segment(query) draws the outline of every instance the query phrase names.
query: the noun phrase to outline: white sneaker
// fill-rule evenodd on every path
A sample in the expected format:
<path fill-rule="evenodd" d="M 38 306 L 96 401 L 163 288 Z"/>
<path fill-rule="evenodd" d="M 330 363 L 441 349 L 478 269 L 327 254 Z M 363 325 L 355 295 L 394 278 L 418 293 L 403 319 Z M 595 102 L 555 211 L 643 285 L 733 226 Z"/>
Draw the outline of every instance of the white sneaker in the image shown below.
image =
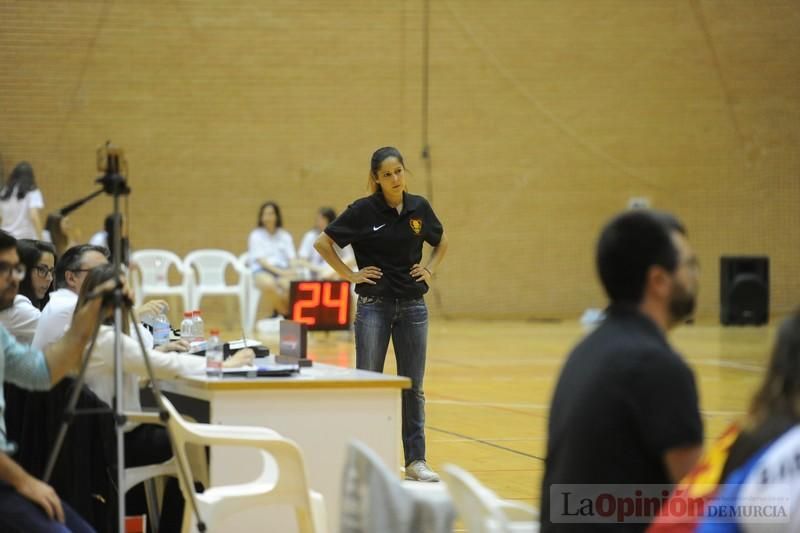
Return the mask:
<path fill-rule="evenodd" d="M 406 480 L 410 480 L 424 482 L 439 482 L 440 478 L 438 474 L 430 468 L 424 460 L 416 460 L 405 467 L 405 476 Z"/>

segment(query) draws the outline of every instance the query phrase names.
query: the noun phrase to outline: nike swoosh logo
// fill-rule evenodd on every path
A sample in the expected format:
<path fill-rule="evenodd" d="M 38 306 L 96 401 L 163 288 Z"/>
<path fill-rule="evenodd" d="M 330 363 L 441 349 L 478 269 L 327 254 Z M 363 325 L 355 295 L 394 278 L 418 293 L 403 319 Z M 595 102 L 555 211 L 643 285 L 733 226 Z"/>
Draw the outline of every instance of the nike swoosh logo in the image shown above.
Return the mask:
<path fill-rule="evenodd" d="M 377 231 L 384 227 L 387 224 L 383 224 L 379 226 L 373 226 L 373 231 Z"/>

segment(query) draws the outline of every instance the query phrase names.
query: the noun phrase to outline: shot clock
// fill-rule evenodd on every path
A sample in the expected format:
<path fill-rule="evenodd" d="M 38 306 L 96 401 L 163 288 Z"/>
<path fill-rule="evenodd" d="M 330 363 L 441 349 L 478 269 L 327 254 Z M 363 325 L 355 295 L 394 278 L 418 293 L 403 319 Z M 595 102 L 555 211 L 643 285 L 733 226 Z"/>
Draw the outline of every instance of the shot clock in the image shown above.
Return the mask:
<path fill-rule="evenodd" d="M 350 328 L 351 306 L 351 298 L 350 283 L 345 281 L 315 281 L 309 280 L 291 282 L 289 296 L 290 320 L 306 325 L 310 331 L 346 330 Z"/>

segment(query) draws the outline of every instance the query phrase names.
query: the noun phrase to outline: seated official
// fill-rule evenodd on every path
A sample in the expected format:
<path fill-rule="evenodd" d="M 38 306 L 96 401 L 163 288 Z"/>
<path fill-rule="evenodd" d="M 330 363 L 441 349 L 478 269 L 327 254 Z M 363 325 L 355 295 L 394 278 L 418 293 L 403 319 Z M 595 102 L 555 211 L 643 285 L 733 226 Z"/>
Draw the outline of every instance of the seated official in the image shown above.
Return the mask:
<path fill-rule="evenodd" d="M 36 328 L 32 342 L 33 347 L 42 349 L 60 339 L 71 322 L 79 291 L 88 272 L 95 267 L 108 263 L 108 252 L 105 248 L 88 245 L 79 245 L 68 249 L 58 260 L 55 267 L 55 282 L 56 290 L 50 294 L 50 300 L 43 310 Z"/>
<path fill-rule="evenodd" d="M 5 415 L 5 399 L 0 391 L 0 531 L 21 531 L 33 533 L 44 533 L 69 531 L 78 532 L 89 532 L 93 529 L 70 507 L 62 502 L 52 487 L 30 475 L 9 456 L 14 447 L 6 440 Z M 69 329 L 60 340 L 47 348 L 44 352 L 19 343 L 0 325 L 0 381 L 11 383 L 28 390 L 47 390 L 67 373 L 78 367 L 84 350 L 97 323 L 102 298 L 97 298 L 78 312 Z M 8 307 L 16 295 L 16 283 L 24 277 L 24 267 L 20 262 L 16 247 L 16 239 L 7 233 L 0 231 L 0 306 Z M 97 288 L 103 292 L 116 285 L 112 282 Z"/>
<path fill-rule="evenodd" d="M 112 405 L 114 398 L 114 352 L 115 336 L 114 329 L 109 322 L 114 319 L 110 312 L 105 323 L 99 328 L 85 377 L 85 383 L 100 399 Z M 126 426 L 125 439 L 125 467 L 133 467 L 164 462 L 172 456 L 172 450 L 166 429 L 160 425 L 146 424 L 132 425 Z M 126 411 L 141 411 L 139 387 L 140 379 L 148 375 L 145 359 L 139 342 L 128 334 L 129 327 L 126 323 L 123 328 L 121 361 L 124 369 L 123 386 L 123 406 Z M 183 353 L 148 350 L 147 354 L 155 379 L 172 379 L 180 375 L 205 372 L 206 358 Z M 87 295 L 92 293 L 96 288 L 114 277 L 113 265 L 102 265 L 90 271 L 83 282 L 76 307 L 76 313 L 88 303 Z M 235 367 L 251 364 L 255 353 L 249 348 L 238 352 L 223 363 L 224 367 Z M 162 516 L 162 530 L 179 530 L 182 511 L 170 516 Z M 180 509 L 174 502 L 181 499 L 177 485 L 172 482 L 172 488 L 168 487 L 165 497 L 165 507 L 168 503 L 174 509 Z M 178 349 L 178 343 L 169 345 Z M 182 349 L 186 349 L 185 340 Z"/>
<path fill-rule="evenodd" d="M 25 267 L 25 277 L 19 282 L 18 293 L 11 306 L 0 310 L 0 322 L 20 343 L 31 344 L 41 313 L 41 310 L 48 301 L 54 275 L 55 255 L 55 250 L 52 244 L 41 241 L 26 239 L 17 240 L 17 248 L 19 259 Z M 11 283 L 18 282 L 12 278 Z"/>
<path fill-rule="evenodd" d="M 86 384 L 103 400 L 111 405 L 114 394 L 114 329 L 109 315 L 105 324 L 100 326 L 86 374 Z M 139 376 L 147 376 L 147 369 L 140 345 L 136 339 L 129 334 L 129 325 L 125 323 L 122 341 L 122 361 L 125 373 L 124 389 L 123 393 L 125 408 L 129 410 L 141 410 L 139 398 Z M 167 352 L 151 349 L 146 352 L 156 379 L 171 379 L 181 375 L 205 372 L 206 362 L 204 357 L 173 351 Z M 86 277 L 80 292 L 76 306 L 76 311 L 87 304 L 87 297 L 96 287 L 113 278 L 114 274 L 113 265 L 104 265 L 91 270 Z M 224 367 L 237 367 L 252 363 L 255 354 L 250 348 L 238 352 L 224 362 Z M 186 341 L 166 345 L 176 350 L 186 351 Z"/>
<path fill-rule="evenodd" d="M 42 311 L 31 343 L 34 347 L 42 349 L 61 338 L 72 319 L 79 293 L 88 272 L 99 266 L 108 264 L 108 252 L 107 248 L 91 245 L 80 245 L 71 248 L 56 262 L 55 271 L 56 290 L 50 293 L 50 300 Z M 164 312 L 169 308 L 164 300 L 150 300 L 135 311 L 140 321 Z M 153 347 L 152 334 L 140 324 L 139 328 L 149 349 Z"/>

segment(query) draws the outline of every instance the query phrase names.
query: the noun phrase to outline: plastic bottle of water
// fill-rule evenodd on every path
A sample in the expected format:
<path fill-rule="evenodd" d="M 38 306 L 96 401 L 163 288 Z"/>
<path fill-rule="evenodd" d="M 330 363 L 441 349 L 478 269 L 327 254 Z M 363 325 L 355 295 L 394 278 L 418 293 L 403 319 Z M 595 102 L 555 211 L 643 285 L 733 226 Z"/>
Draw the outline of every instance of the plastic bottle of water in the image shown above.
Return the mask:
<path fill-rule="evenodd" d="M 219 336 L 219 330 L 213 328 L 210 332 L 210 336 L 207 342 L 206 353 L 206 373 L 208 378 L 222 378 L 223 358 L 223 348 Z"/>
<path fill-rule="evenodd" d="M 183 319 L 181 323 L 180 334 L 181 332 L 181 339 L 186 341 L 190 343 L 194 340 L 193 324 L 191 311 L 185 311 L 183 314 Z"/>
<path fill-rule="evenodd" d="M 192 313 L 192 341 L 197 342 L 201 342 L 205 340 L 204 327 L 204 323 L 201 314 L 201 310 L 194 310 Z"/>
<path fill-rule="evenodd" d="M 154 345 L 157 346 L 168 343 L 170 338 L 171 327 L 165 314 L 161 313 L 156 316 L 153 325 L 153 337 Z"/>

